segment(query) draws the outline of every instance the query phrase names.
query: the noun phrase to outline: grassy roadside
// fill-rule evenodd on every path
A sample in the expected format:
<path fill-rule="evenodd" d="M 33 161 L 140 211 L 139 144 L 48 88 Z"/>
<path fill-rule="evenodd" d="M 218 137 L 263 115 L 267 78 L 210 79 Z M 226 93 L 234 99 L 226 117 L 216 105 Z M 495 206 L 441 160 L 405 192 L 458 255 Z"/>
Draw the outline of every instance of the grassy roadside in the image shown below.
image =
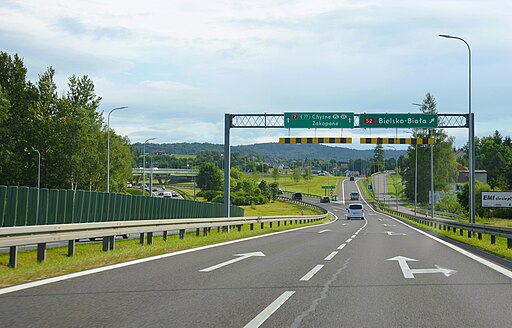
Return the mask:
<path fill-rule="evenodd" d="M 512 261 L 512 249 L 507 248 L 507 239 L 502 237 L 496 236 L 496 243 L 491 245 L 490 236 L 488 235 L 482 235 L 482 239 L 480 240 L 474 236 L 471 238 L 467 238 L 467 233 L 466 231 L 462 237 L 458 231 L 456 233 L 452 231 L 440 230 L 437 228 L 427 226 L 405 218 L 397 218 L 409 224 L 420 228 L 423 230 L 434 232 L 435 234 L 449 238 L 472 246 L 485 251 L 499 256 L 507 259 Z"/>
<path fill-rule="evenodd" d="M 138 239 L 126 240 L 116 240 L 115 250 L 110 252 L 101 252 L 101 242 L 81 244 L 76 246 L 76 252 L 74 257 L 67 257 L 67 247 L 51 248 L 47 249 L 47 260 L 43 263 L 36 263 L 36 250 L 18 251 L 18 267 L 14 269 L 8 267 L 9 254 L 0 254 L 0 287 L 8 286 L 85 270 L 141 258 L 207 245 L 280 231 L 327 222 L 329 218 L 312 223 L 304 224 L 281 225 L 279 228 L 275 223 L 271 229 L 267 223 L 264 229 L 260 229 L 259 225 L 251 231 L 249 225 L 243 226 L 241 232 L 234 228 L 229 232 L 217 232 L 217 229 L 212 229 L 208 237 L 196 237 L 195 232 L 187 233 L 184 239 L 180 240 L 176 234 L 169 235 L 167 241 L 163 241 L 162 237 L 155 237 L 152 245 L 140 245 Z M 297 205 L 284 202 L 276 202 L 249 210 L 246 216 L 263 215 L 297 215 Z M 305 214 L 318 214 L 318 212 L 311 212 L 312 208 L 304 208 Z"/>
<path fill-rule="evenodd" d="M 507 259 L 512 260 L 512 249 L 507 248 L 507 242 L 506 238 L 496 236 L 496 244 L 490 244 L 490 236 L 486 235 L 483 235 L 481 240 L 475 237 L 471 238 L 467 238 L 467 231 L 462 237 L 458 231 L 457 232 L 441 230 L 435 228 L 420 224 L 412 220 L 401 218 L 396 218 L 425 231 L 430 231 L 436 234 L 470 245 L 482 250 L 499 256 Z M 504 220 L 507 222 L 502 222 L 498 219 L 485 221 L 483 218 L 482 221 L 477 223 L 505 226 L 509 226 L 511 220 Z M 365 195 L 365 199 L 371 199 L 370 194 L 368 190 L 366 181 L 360 180 L 359 183 L 360 188 Z"/>

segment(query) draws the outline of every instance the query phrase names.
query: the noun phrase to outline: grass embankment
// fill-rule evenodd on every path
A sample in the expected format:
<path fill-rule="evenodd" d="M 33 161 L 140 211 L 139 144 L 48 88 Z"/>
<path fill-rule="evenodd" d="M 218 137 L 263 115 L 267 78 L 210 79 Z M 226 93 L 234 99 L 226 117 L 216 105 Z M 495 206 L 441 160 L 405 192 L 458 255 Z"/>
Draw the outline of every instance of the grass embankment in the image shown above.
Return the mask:
<path fill-rule="evenodd" d="M 311 175 L 309 182 L 302 177 L 301 177 L 300 181 L 296 182 L 292 179 L 291 175 L 286 175 L 280 174 L 278 182 L 280 189 L 288 191 L 299 192 L 316 195 L 320 197 L 329 194 L 329 189 L 322 189 L 322 186 L 333 185 L 337 188 L 333 190 L 333 194 L 337 195 L 338 190 L 337 189 L 339 182 L 347 177 L 341 176 L 325 176 Z M 275 182 L 270 174 L 265 174 L 261 176 L 261 179 L 265 180 L 269 183 Z"/>
<path fill-rule="evenodd" d="M 282 225 L 278 228 L 275 223 L 271 229 L 267 223 L 264 229 L 260 229 L 260 225 L 255 225 L 255 229 L 251 231 L 249 225 L 243 226 L 241 233 L 234 229 L 229 232 L 219 232 L 213 228 L 207 237 L 200 236 L 196 237 L 195 232 L 188 232 L 184 239 L 180 240 L 176 234 L 169 235 L 167 241 L 163 241 L 162 237 L 155 236 L 152 245 L 140 245 L 138 239 L 126 240 L 116 240 L 115 251 L 101 252 L 101 242 L 77 244 L 74 257 L 67 257 L 67 247 L 47 248 L 47 260 L 43 263 L 36 263 L 36 250 L 18 251 L 18 267 L 14 269 L 8 267 L 9 254 L 0 254 L 0 287 L 3 287 L 84 270 L 146 257 L 212 244 L 280 231 L 292 229 L 301 226 L 315 225 L 327 221 L 328 218 L 321 221 L 305 224 Z M 284 202 L 275 202 L 275 203 L 246 208 L 246 216 L 291 215 L 297 214 L 302 211 L 297 205 Z M 310 208 L 304 208 L 304 214 L 317 214 L 320 212 Z"/>

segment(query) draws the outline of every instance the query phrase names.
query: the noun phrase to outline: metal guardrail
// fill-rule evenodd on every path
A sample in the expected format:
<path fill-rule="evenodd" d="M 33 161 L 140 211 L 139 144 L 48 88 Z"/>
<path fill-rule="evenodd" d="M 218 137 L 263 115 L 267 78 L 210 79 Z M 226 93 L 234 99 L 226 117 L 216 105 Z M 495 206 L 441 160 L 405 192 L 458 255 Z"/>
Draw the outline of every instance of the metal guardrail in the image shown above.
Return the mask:
<path fill-rule="evenodd" d="M 328 212 L 327 210 L 320 206 L 302 201 L 296 200 L 282 196 L 277 196 L 278 199 L 290 202 L 299 204 L 303 206 L 315 208 L 321 211 L 323 212 L 321 213 L 327 214 Z M 316 194 L 314 198 L 319 198 Z M 309 197 L 311 197 L 311 195 L 305 194 Z"/>
<path fill-rule="evenodd" d="M 482 234 L 490 235 L 491 244 L 495 244 L 496 240 L 496 236 L 502 237 L 507 239 L 507 247 L 512 249 L 512 228 L 477 224 L 473 224 L 446 219 L 424 217 L 405 213 L 387 208 L 380 208 L 380 210 L 395 216 L 409 219 L 422 224 L 441 230 L 453 230 L 453 232 L 459 231 L 460 235 L 464 235 L 465 230 L 467 233 L 467 237 L 470 238 L 476 234 L 478 239 L 482 239 Z"/>
<path fill-rule="evenodd" d="M 114 250 L 115 235 L 120 235 L 140 233 L 140 243 L 144 245 L 144 234 L 146 233 L 147 244 L 153 244 L 153 232 L 163 232 L 163 237 L 166 241 L 168 231 L 179 231 L 179 238 L 184 239 L 186 229 L 196 229 L 196 236 L 200 236 L 200 229 L 203 229 L 203 236 L 207 236 L 212 227 L 218 227 L 218 231 L 222 227 L 223 231 L 229 231 L 230 227 L 236 226 L 240 232 L 243 224 L 250 224 L 250 229 L 254 230 L 254 224 L 260 224 L 263 230 L 264 224 L 268 222 L 271 228 L 273 222 L 277 222 L 277 226 L 290 224 L 297 223 L 301 224 L 320 220 L 326 218 L 327 212 L 321 215 L 301 216 L 277 216 L 218 218 L 179 219 L 165 220 L 142 220 L 86 223 L 74 224 L 64 224 L 29 226 L 23 226 L 0 228 L 0 247 L 10 247 L 9 266 L 16 267 L 17 259 L 17 246 L 37 244 L 37 262 L 43 262 L 46 257 L 46 242 L 68 241 L 68 256 L 73 256 L 75 252 L 75 241 L 79 239 L 98 237 L 103 238 L 103 251 Z"/>

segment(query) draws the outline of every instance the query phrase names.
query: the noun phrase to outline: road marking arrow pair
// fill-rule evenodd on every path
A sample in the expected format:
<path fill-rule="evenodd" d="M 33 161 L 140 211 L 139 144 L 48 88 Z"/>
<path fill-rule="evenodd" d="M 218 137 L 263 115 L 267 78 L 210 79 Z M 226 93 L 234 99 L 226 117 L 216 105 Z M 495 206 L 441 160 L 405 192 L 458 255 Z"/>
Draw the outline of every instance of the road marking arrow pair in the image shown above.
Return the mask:
<path fill-rule="evenodd" d="M 441 273 L 448 277 L 456 273 L 458 271 L 454 270 L 445 268 L 435 264 L 436 269 L 412 269 L 408 266 L 407 261 L 418 261 L 418 260 L 401 256 L 397 256 L 386 260 L 391 261 L 398 261 L 400 267 L 404 276 L 404 278 L 409 279 L 415 279 L 414 274 L 435 273 Z"/>

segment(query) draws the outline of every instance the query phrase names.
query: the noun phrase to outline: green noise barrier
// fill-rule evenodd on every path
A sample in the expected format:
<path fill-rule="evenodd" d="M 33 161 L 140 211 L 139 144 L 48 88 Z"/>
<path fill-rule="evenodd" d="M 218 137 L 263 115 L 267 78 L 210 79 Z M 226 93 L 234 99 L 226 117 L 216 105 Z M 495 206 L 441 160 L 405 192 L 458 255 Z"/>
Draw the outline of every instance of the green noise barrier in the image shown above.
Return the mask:
<path fill-rule="evenodd" d="M 97 222 L 137 220 L 144 220 L 190 218 L 211 218 L 224 216 L 223 204 L 215 203 L 206 203 L 189 200 L 136 196 L 112 193 L 77 190 L 61 190 L 0 185 L 0 227 L 28 226 L 37 225 Z M 231 216 L 241 218 L 244 214 L 244 210 L 236 206 L 231 206 Z"/>

